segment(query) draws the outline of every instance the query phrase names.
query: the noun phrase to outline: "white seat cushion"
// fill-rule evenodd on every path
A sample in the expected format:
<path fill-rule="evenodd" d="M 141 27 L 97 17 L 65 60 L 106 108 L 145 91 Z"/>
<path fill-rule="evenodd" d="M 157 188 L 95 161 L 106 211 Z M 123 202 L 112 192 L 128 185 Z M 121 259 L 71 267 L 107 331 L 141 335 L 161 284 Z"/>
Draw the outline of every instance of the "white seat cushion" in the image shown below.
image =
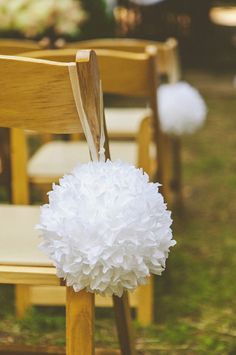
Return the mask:
<path fill-rule="evenodd" d="M 151 110 L 147 108 L 106 108 L 105 113 L 107 128 L 109 134 L 119 134 L 117 133 L 128 135 L 132 135 L 132 136 L 136 135 L 139 129 L 142 120 L 146 117 L 151 116 Z"/>
<path fill-rule="evenodd" d="M 79 163 L 87 163 L 90 159 L 87 143 L 83 142 L 71 142 L 57 141 L 53 141 L 43 145 L 32 157 L 29 161 L 28 166 L 28 174 L 30 177 L 39 176 L 43 177 L 46 176 L 61 176 L 65 173 L 69 172 Z"/>
<path fill-rule="evenodd" d="M 38 246 L 40 242 L 39 233 L 35 228 L 35 226 L 39 221 L 39 206 L 22 206 L 0 205 L 0 227 L 1 225 L 0 234 L 0 264 L 9 265 L 52 266 L 52 264 L 44 254 L 39 250 Z"/>
<path fill-rule="evenodd" d="M 87 142 L 83 141 L 74 142 L 53 141 L 42 146 L 29 161 L 28 168 L 28 174 L 30 178 L 39 177 L 48 177 L 54 179 L 72 171 L 75 166 L 79 163 L 85 163 L 90 161 L 90 159 Z M 135 165 L 137 162 L 137 146 L 136 142 L 114 141 L 110 143 L 110 152 L 113 161 L 119 159 Z"/>
<path fill-rule="evenodd" d="M 49 178 L 49 181 L 56 181 L 56 179 L 71 171 L 79 163 L 87 163 L 90 159 L 87 144 L 84 142 L 69 142 L 55 141 L 43 145 L 29 161 L 28 168 L 28 175 L 34 182 L 34 178 L 42 178 L 45 183 L 45 178 Z M 130 136 L 135 136 L 139 129 L 140 124 L 144 117 L 150 116 L 151 110 L 147 108 L 105 108 L 108 132 L 112 134 L 122 134 Z M 136 142 L 119 142 L 110 142 L 110 149 L 112 160 L 121 159 L 132 164 L 136 165 L 138 155 Z"/>

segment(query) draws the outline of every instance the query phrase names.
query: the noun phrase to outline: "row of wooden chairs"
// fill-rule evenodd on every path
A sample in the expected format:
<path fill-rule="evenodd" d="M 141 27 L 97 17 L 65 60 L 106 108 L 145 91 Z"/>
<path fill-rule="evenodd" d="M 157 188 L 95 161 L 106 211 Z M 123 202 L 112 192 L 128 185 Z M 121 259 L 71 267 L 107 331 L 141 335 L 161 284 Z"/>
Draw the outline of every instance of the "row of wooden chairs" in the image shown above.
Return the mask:
<path fill-rule="evenodd" d="M 147 170 L 147 172 L 152 173 L 149 150 L 151 141 L 153 142 L 156 156 L 157 156 L 159 177 L 163 181 L 167 199 L 171 200 L 171 194 L 170 179 L 173 179 L 173 171 L 171 171 L 172 158 L 171 145 L 171 139 L 161 134 L 158 119 L 156 92 L 157 88 L 157 65 L 160 61 L 159 70 L 159 74 L 165 75 L 170 80 L 177 80 L 178 75 L 177 70 L 178 66 L 173 53 L 170 55 L 167 49 L 170 46 L 176 49 L 176 43 L 163 44 L 159 44 L 159 51 L 156 50 L 157 46 L 156 42 L 137 41 L 141 45 L 131 52 L 132 42 L 136 42 L 131 40 L 128 47 L 128 41 L 120 41 L 119 47 L 116 41 L 103 40 L 98 42 L 97 44 L 90 41 L 75 44 L 75 48 L 97 48 L 97 52 L 103 85 L 104 92 L 108 93 L 142 97 L 149 100 L 151 111 L 151 115 L 141 122 L 141 126 L 138 137 L 139 145 L 139 159 L 137 165 Z M 27 204 L 29 201 L 29 189 L 27 167 L 27 161 L 26 146 L 25 137 L 22 130 L 11 128 L 12 175 L 12 201 L 16 204 Z M 22 316 L 25 312 L 26 308 L 31 304 L 64 304 L 66 301 L 65 292 L 63 287 L 58 288 L 55 284 L 51 284 L 49 289 L 43 282 L 43 286 L 38 282 L 30 282 L 22 276 L 21 282 L 11 282 L 16 284 L 16 302 L 18 315 Z M 30 63 L 39 63 L 38 58 L 49 61 L 52 66 L 53 61 L 59 63 L 62 67 L 68 65 L 68 62 L 73 62 L 76 54 L 76 50 L 72 48 L 55 51 L 48 50 L 23 53 L 20 55 L 28 58 L 24 61 L 19 59 L 17 63 L 30 65 Z M 131 354 L 133 347 L 131 340 L 129 324 L 130 320 L 127 304 L 127 296 L 120 300 L 114 297 L 117 318 L 118 332 L 120 337 L 122 350 L 124 354 Z M 137 307 L 140 322 L 146 324 L 152 322 L 153 307 L 153 291 L 152 282 L 148 285 L 140 289 L 133 298 L 131 304 Z M 31 270 L 33 261 L 36 261 L 38 270 L 42 265 L 32 251 L 35 250 L 35 241 L 37 240 L 32 238 L 32 230 L 26 222 L 26 232 L 23 233 L 25 237 L 25 244 L 21 238 L 18 242 L 25 248 L 20 264 L 25 266 L 24 257 Z M 83 140 L 78 142 L 70 142 L 69 157 L 78 147 L 78 162 L 82 156 L 82 161 L 88 161 L 89 157 L 85 154 L 86 144 Z M 55 174 L 41 176 L 36 173 L 29 176 L 31 183 L 47 183 L 58 178 L 61 174 L 61 170 L 56 177 Z M 127 142 L 117 141 L 111 143 L 111 153 L 115 152 L 114 147 L 118 147 L 117 151 L 122 152 L 122 144 L 126 153 L 134 148 L 134 142 Z M 12 243 L 12 239 L 6 238 L 7 242 L 1 253 L 0 260 L 3 260 L 3 267 L 9 268 L 10 261 L 3 258 L 9 259 L 9 243 Z M 41 162 L 45 162 L 48 157 L 48 149 L 53 147 L 54 153 L 58 143 L 50 143 L 42 148 L 44 155 L 38 151 Z M 22 207 L 17 211 L 16 222 L 19 215 L 19 222 L 29 218 L 27 208 Z M 77 127 L 69 132 L 61 127 L 60 131 L 56 131 L 51 127 L 49 130 L 45 125 L 40 131 L 47 130 L 47 133 L 78 133 Z M 75 305 L 78 302 L 77 297 L 70 289 L 67 289 L 67 306 L 70 302 L 70 296 Z M 47 116 L 55 123 L 55 127 L 58 127 L 55 117 L 55 113 L 48 112 L 48 107 L 43 107 L 47 109 Z M 89 116 L 94 115 L 94 107 L 87 101 L 86 106 L 88 110 Z M 35 129 L 35 123 L 27 122 L 21 127 L 25 129 Z M 12 210 L 4 207 L 2 211 L 6 221 L 10 215 Z M 89 295 L 81 293 L 80 297 L 81 303 L 83 298 L 87 308 Z M 99 135 L 99 127 L 96 120 L 90 123 L 96 127 L 96 139 Z M 36 222 L 38 215 L 37 207 L 32 217 L 32 223 Z M 37 117 L 32 107 L 32 111 L 26 112 L 28 117 Z M 90 56 L 87 61 L 87 65 L 92 72 L 92 61 Z M 113 134 L 122 138 L 122 132 L 114 129 Z M 107 305 L 107 301 L 101 299 L 97 301 L 102 306 Z M 12 228 L 6 228 L 6 235 L 12 235 Z M 163 58 L 169 58 L 168 61 L 175 63 L 175 69 Z M 50 273 L 54 272 L 53 268 L 49 267 L 43 269 Z M 138 133 L 134 130 L 127 133 L 133 137 Z M 55 94 L 53 90 L 48 90 L 49 97 Z M 81 319 L 78 313 L 78 308 L 74 308 L 77 317 Z M 61 151 L 66 147 L 64 142 L 60 147 Z M 5 270 L 4 268 L 0 275 L 0 280 L 2 283 L 2 276 Z M 63 111 L 57 114 L 63 119 Z M 70 314 L 68 309 L 68 318 L 74 320 Z M 81 68 L 82 66 L 78 59 L 77 66 L 79 71 L 79 63 Z M 9 127 L 9 123 L 4 122 L 3 126 Z M 4 110 L 0 115 L 7 117 Z M 72 348 L 79 346 L 79 343 L 72 345 Z M 164 152 L 168 152 L 168 155 L 164 159 Z M 76 350 L 73 350 L 67 354 L 74 354 Z M 29 50 L 29 47 L 25 48 L 22 47 L 23 51 Z M 43 89 L 47 82 L 46 80 L 43 86 L 38 85 Z M 68 85 L 64 87 L 64 91 L 68 90 Z M 83 354 L 90 354 L 87 349 Z M 16 258 L 18 265 L 18 260 L 16 254 L 12 259 Z M 109 50 L 99 49 L 101 48 L 108 48 Z M 78 341 L 81 345 L 82 338 Z M 67 328 L 70 329 L 70 321 Z M 11 122 L 10 126 L 15 126 Z M 29 276 L 34 280 L 34 276 Z M 150 138 L 154 135 L 155 139 Z M 163 53 L 158 56 L 159 52 Z M 30 57 L 35 59 L 29 60 Z M 30 48 L 35 50 L 38 48 Z M 47 173 L 47 169 L 43 170 Z M 168 183 L 164 183 L 169 179 Z M 14 273 L 14 265 L 12 275 Z M 73 309 L 72 305 L 69 309 Z M 95 85 L 91 83 L 88 85 Z"/>

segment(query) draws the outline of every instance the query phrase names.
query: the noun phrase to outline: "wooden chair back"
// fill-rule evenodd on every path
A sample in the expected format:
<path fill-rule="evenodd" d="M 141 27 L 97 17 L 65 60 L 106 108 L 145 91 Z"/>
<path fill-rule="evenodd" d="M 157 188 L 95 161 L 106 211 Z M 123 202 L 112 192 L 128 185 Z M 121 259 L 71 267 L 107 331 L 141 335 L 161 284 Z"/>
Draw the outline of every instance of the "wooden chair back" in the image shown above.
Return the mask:
<path fill-rule="evenodd" d="M 28 40 L 24 40 L 6 39 L 1 39 L 0 42 L 0 54 L 3 55 L 16 55 L 23 52 L 29 51 L 38 50 L 41 48 L 39 44 L 37 42 Z"/>
<path fill-rule="evenodd" d="M 14 204 L 27 204 L 29 201 L 29 194 L 26 165 L 27 163 L 27 154 L 26 143 L 23 129 L 49 133 L 61 133 L 65 134 L 78 133 L 82 132 L 82 128 L 75 104 L 69 76 L 69 67 L 74 66 L 77 70 L 80 88 L 84 110 L 87 114 L 91 131 L 98 151 L 100 136 L 100 80 L 97 62 L 95 52 L 87 50 L 83 51 L 79 51 L 71 58 L 71 62 L 67 63 L 57 62 L 13 56 L 0 56 L 0 85 L 3 88 L 0 93 L 0 127 L 12 128 L 10 135 L 11 179 L 11 199 Z"/>
<path fill-rule="evenodd" d="M 162 75 L 166 75 L 169 82 L 176 82 L 180 80 L 181 76 L 181 72 L 180 68 L 178 42 L 175 38 L 170 38 L 163 42 L 146 40 L 138 39 L 124 39 L 120 38 L 116 39 L 112 38 L 113 39 L 94 39 L 85 41 L 73 42 L 66 43 L 66 48 L 83 48 L 102 49 L 106 49 L 122 51 L 130 52 L 143 53 L 148 46 L 155 46 L 158 52 L 158 72 Z"/>
<path fill-rule="evenodd" d="M 2 89 L 0 95 L 0 127 L 4 127 L 13 128 L 14 127 L 42 132 L 55 133 L 74 133 L 83 131 L 81 125 L 76 108 L 70 82 L 69 71 L 69 67 L 73 66 L 77 67 L 81 91 L 83 93 L 89 93 L 89 95 L 83 95 L 85 110 L 92 121 L 89 123 L 96 128 L 96 133 L 99 133 L 99 77 L 96 65 L 96 56 L 94 52 L 90 51 L 83 51 L 74 54 L 74 58 L 73 62 L 68 63 L 56 62 L 45 60 L 11 56 L 4 56 L 0 55 L 0 84 Z M 90 116 L 91 109 L 93 112 Z"/>
<path fill-rule="evenodd" d="M 143 53 L 134 53 L 122 51 L 117 51 L 106 49 L 95 49 L 99 63 L 99 67 L 102 79 L 103 91 L 110 94 L 117 94 L 126 96 L 149 97 L 153 94 L 153 86 L 157 85 L 154 73 L 156 69 L 156 48 L 148 45 Z M 68 62 L 73 58 L 77 50 L 77 49 L 72 49 L 50 50 L 36 51 L 23 53 L 22 55 L 26 57 L 44 59 L 52 61 Z"/>

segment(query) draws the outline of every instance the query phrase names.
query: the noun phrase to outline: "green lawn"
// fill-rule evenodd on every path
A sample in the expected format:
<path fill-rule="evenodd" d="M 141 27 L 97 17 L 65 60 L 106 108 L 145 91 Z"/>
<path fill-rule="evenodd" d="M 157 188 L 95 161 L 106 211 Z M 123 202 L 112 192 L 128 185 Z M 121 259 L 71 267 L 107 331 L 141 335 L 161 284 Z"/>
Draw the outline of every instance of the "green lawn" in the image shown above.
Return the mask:
<path fill-rule="evenodd" d="M 231 87 L 232 75 L 212 75 L 190 72 L 186 77 L 202 90 L 208 104 L 209 114 L 206 126 L 194 136 L 185 137 L 182 142 L 185 207 L 184 215 L 174 218 L 174 235 L 178 243 L 171 253 L 168 264 L 168 269 L 163 276 L 157 278 L 155 315 L 157 324 L 145 329 L 135 323 L 136 344 L 141 354 L 173 355 L 178 354 L 236 355 L 236 234 L 236 99 L 236 90 Z M 23 321 L 16 321 L 13 316 L 13 293 L 11 287 L 2 287 L 0 295 L 1 308 L 0 335 L 0 343 L 53 344 L 60 345 L 64 344 L 64 310 L 52 309 L 33 309 Z M 112 315 L 108 312 L 99 311 L 96 332 L 97 344 L 104 346 L 118 346 Z M 103 319 L 103 314 L 108 319 Z"/>

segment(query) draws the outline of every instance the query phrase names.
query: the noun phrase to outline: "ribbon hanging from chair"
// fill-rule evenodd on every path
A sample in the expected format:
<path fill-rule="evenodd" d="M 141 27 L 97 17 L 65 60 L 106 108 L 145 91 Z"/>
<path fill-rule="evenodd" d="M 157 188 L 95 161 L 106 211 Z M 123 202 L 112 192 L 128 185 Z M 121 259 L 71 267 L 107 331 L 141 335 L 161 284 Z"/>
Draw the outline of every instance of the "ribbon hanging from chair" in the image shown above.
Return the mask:
<path fill-rule="evenodd" d="M 80 87 L 78 74 L 76 65 L 73 63 L 68 66 L 69 72 L 69 76 L 74 99 L 78 115 L 80 119 L 81 123 L 88 145 L 91 156 L 92 161 L 105 161 L 105 151 L 104 147 L 105 141 L 104 125 L 103 112 L 103 97 L 101 81 L 100 82 L 99 102 L 100 104 L 99 114 L 100 126 L 100 149 L 98 155 L 97 153 L 96 144 L 93 137 L 89 124 L 87 116 L 83 104 Z"/>

